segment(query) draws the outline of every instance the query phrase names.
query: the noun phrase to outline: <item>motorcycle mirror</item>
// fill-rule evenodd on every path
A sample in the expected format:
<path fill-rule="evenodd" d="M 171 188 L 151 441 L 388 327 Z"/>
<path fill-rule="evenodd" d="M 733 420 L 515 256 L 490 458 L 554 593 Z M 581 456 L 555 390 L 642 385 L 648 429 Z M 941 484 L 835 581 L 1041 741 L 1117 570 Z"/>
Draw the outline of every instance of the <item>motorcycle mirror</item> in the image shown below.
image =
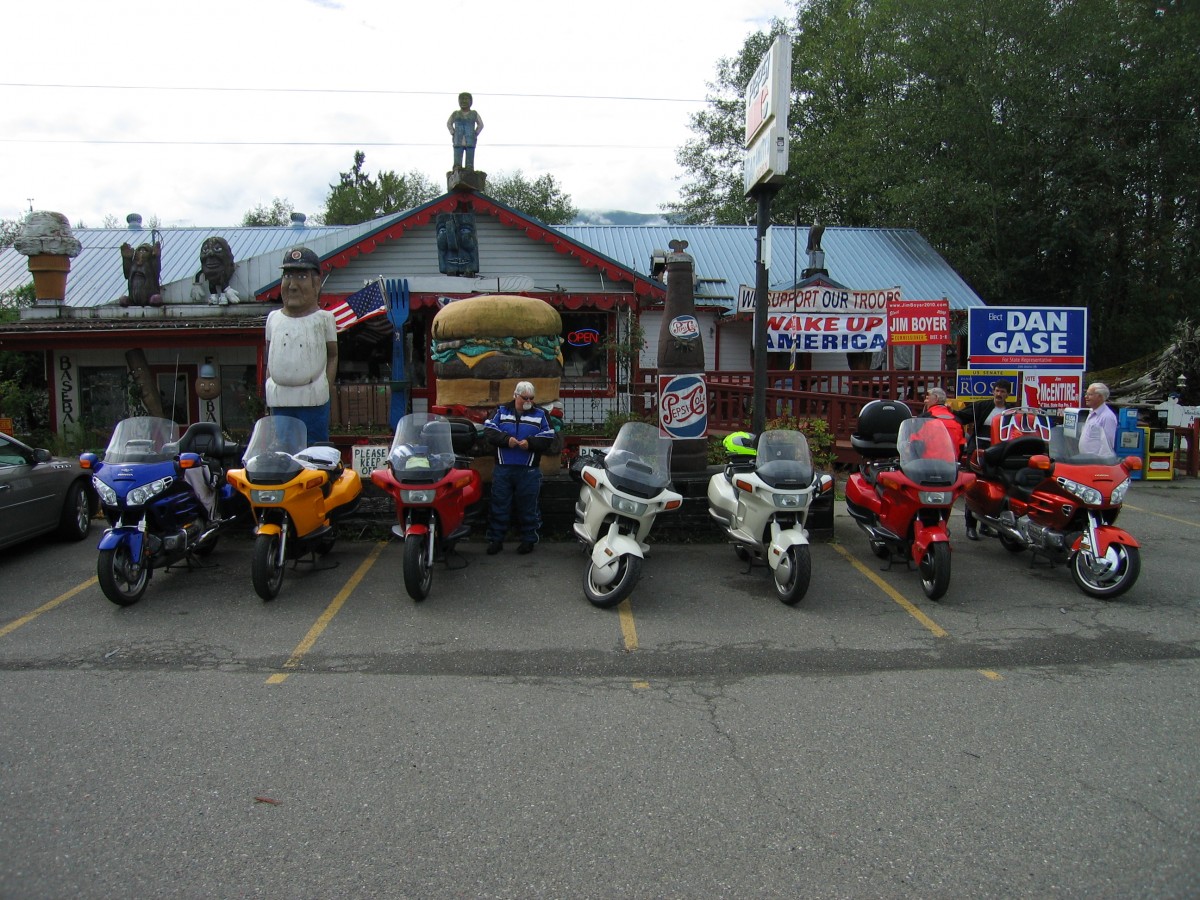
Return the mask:
<path fill-rule="evenodd" d="M 1051 462 L 1048 456 L 1044 454 L 1036 454 L 1029 458 L 1029 467 L 1045 471 L 1051 469 Z"/>
<path fill-rule="evenodd" d="M 1143 468 L 1143 462 L 1141 458 L 1136 456 L 1127 456 L 1122 458 L 1121 463 L 1126 470 L 1132 472 L 1141 471 Z"/>
<path fill-rule="evenodd" d="M 179 458 L 179 465 L 181 469 L 189 469 L 197 466 L 200 462 L 200 455 L 189 452 L 183 452 Z"/>
<path fill-rule="evenodd" d="M 84 469 L 91 469 L 95 467 L 98 460 L 96 453 L 86 452 L 80 455 L 80 467 Z"/>

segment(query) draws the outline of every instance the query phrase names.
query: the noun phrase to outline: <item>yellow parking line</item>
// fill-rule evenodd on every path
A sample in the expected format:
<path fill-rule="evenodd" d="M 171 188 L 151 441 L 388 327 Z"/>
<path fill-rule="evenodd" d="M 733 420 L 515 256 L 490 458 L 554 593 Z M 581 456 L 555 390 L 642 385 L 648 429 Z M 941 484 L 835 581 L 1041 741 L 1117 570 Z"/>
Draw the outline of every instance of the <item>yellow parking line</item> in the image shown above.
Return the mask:
<path fill-rule="evenodd" d="M 1125 502 L 1124 508 L 1166 519 L 1170 521 L 1194 527 L 1200 527 L 1200 523 L 1179 518 L 1141 508 Z"/>
<path fill-rule="evenodd" d="M 266 684 L 279 684 L 285 681 L 292 670 L 297 668 L 305 654 L 309 651 L 348 598 L 377 559 L 388 542 L 384 541 L 378 543 L 335 597 L 301 642 L 297 646 L 283 666 L 286 672 L 276 673 L 268 677 Z"/>
<path fill-rule="evenodd" d="M 624 645 L 625 652 L 631 652 L 638 649 L 638 640 L 635 626 L 630 598 L 625 598 L 618 607 L 620 624 Z"/>
<path fill-rule="evenodd" d="M 52 609 L 81 592 L 98 583 L 98 578 L 94 576 L 90 579 L 80 584 L 28 614 L 12 622 L 0 629 L 0 638 L 5 636 Z"/>
<path fill-rule="evenodd" d="M 868 568 L 839 544 L 831 545 L 855 567 L 894 601 L 932 633 L 936 637 L 947 637 L 948 633 L 889 585 L 873 571 Z"/>

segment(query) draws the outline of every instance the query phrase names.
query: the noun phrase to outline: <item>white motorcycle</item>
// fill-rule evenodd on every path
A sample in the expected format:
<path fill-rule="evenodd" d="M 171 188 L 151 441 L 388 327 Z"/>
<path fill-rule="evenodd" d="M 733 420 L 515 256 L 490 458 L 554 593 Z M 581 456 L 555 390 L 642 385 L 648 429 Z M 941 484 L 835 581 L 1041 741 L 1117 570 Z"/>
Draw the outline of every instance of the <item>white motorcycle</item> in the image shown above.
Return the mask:
<path fill-rule="evenodd" d="M 811 558 L 806 520 L 815 496 L 833 490 L 833 476 L 815 473 L 807 440 L 801 432 L 786 430 L 765 431 L 758 440 L 756 455 L 731 456 L 724 469 L 711 477 L 708 486 L 709 512 L 733 542 L 736 555 L 745 562 L 764 558 L 771 569 L 778 598 L 786 605 L 795 605 L 805 596 L 811 579 Z"/>
<path fill-rule="evenodd" d="M 660 437 L 656 426 L 639 422 L 628 422 L 622 426 L 613 445 L 606 455 L 593 454 L 579 469 L 578 476 L 582 482 L 573 528 L 576 537 L 589 548 L 590 562 L 583 579 L 584 593 L 593 605 L 603 608 L 615 606 L 628 596 L 636 585 L 648 546 L 644 541 L 659 512 L 677 509 L 682 505 L 682 496 L 670 489 L 671 441 Z"/>

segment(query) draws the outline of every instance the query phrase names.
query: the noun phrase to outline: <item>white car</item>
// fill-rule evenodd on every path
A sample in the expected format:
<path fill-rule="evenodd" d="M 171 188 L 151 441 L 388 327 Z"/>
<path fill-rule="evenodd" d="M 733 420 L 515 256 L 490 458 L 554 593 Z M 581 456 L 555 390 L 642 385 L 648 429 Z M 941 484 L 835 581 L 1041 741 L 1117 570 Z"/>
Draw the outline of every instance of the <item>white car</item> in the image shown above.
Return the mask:
<path fill-rule="evenodd" d="M 87 473 L 76 460 L 55 458 L 46 450 L 32 448 L 8 435 L 0 433 L 0 547 L 6 547 L 52 531 L 71 541 L 83 540 L 90 531 L 92 514 L 96 506 Z"/>

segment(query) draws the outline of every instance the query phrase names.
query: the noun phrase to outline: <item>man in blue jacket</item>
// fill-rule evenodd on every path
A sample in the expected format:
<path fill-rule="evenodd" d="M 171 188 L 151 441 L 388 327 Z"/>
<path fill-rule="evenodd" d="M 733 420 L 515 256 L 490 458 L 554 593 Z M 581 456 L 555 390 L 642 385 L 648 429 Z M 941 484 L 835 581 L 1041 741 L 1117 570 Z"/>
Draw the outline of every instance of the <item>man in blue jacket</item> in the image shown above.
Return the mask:
<path fill-rule="evenodd" d="M 496 448 L 496 461 L 491 488 L 487 554 L 493 555 L 501 551 L 509 526 L 511 516 L 520 535 L 519 554 L 529 554 L 538 541 L 541 522 L 539 499 L 542 477 L 539 465 L 541 455 L 551 450 L 556 436 L 546 413 L 534 403 L 534 388 L 530 382 L 522 381 L 516 385 L 512 402 L 499 407 L 484 424 L 486 440 Z"/>

